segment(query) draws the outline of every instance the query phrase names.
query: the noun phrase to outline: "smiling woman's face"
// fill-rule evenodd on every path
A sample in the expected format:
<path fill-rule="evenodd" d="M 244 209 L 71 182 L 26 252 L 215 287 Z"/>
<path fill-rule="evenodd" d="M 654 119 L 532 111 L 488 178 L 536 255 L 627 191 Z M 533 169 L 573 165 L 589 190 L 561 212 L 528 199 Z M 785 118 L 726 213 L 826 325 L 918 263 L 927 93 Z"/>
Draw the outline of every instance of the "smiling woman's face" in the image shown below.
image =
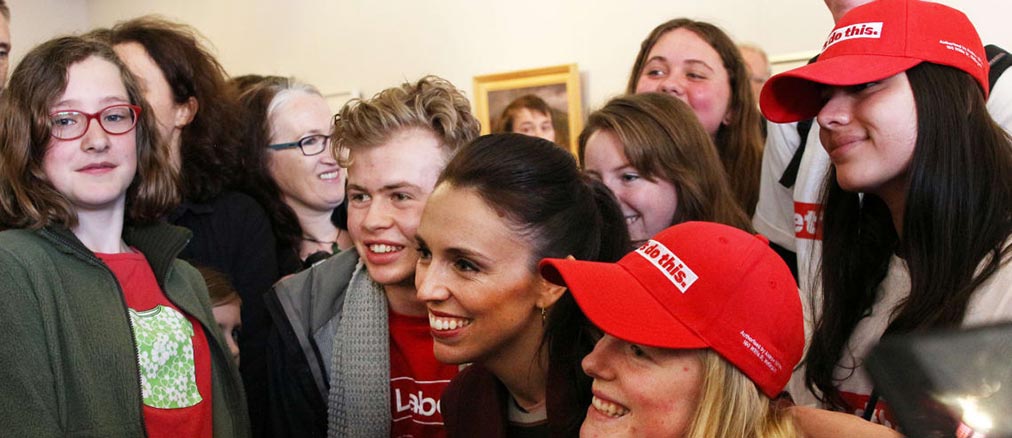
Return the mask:
<path fill-rule="evenodd" d="M 584 438 L 601 437 L 684 437 L 698 404 L 703 381 L 704 371 L 699 350 L 662 349 L 633 344 L 606 334 L 582 363 L 585 373 L 593 379 L 593 401 L 581 428 L 580 436 Z"/>
<path fill-rule="evenodd" d="M 434 354 L 439 361 L 454 364 L 472 362 L 484 363 L 489 368 L 521 358 L 533 358 L 540 345 L 543 323 L 539 308 L 551 306 L 544 292 L 547 284 L 533 268 L 534 249 L 527 239 L 518 236 L 514 226 L 507 218 L 491 207 L 472 189 L 460 189 L 444 183 L 436 189 L 430 198 L 417 233 L 419 259 L 416 275 L 417 296 L 427 304 L 434 343 Z"/>
<path fill-rule="evenodd" d="M 339 166 L 332 152 L 331 146 L 327 146 L 322 153 L 306 157 L 299 148 L 268 151 L 268 168 L 271 175 L 281 190 L 283 200 L 297 213 L 308 211 L 332 211 L 344 200 L 346 171 Z M 269 116 L 271 131 L 270 144 L 296 142 L 309 135 L 329 135 L 331 130 L 331 117 L 329 108 L 323 98 L 315 94 L 298 91 L 289 91 L 292 95 Z"/>

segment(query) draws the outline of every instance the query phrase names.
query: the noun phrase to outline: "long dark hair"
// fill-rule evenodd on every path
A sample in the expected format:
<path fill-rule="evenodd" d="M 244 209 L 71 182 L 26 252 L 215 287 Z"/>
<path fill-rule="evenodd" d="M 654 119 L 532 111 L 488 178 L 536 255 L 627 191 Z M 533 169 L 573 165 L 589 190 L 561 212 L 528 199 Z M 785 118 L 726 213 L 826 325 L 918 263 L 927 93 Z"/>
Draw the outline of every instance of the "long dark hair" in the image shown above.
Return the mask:
<path fill-rule="evenodd" d="M 517 231 L 528 238 L 534 245 L 530 269 L 536 271 L 538 262 L 545 257 L 560 258 L 570 255 L 580 260 L 615 262 L 630 250 L 629 236 L 621 210 L 607 186 L 581 173 L 572 154 L 546 140 L 518 134 L 495 134 L 480 137 L 459 151 L 443 171 L 437 184 L 449 184 L 455 187 L 472 189 L 491 207 L 507 217 Z M 593 347 L 595 340 L 585 330 L 587 322 L 570 294 L 566 293 L 553 305 L 548 317 L 543 341 L 548 347 L 550 373 L 561 377 L 548 379 L 567 386 L 549 398 L 564 401 L 556 404 L 552 401 L 548 408 L 556 417 L 558 407 L 567 411 L 557 416 L 566 420 L 565 428 L 575 434 L 583 420 L 582 413 L 590 403 L 590 381 L 580 368 L 580 361 Z"/>
<path fill-rule="evenodd" d="M 968 74 L 954 68 L 925 63 L 906 71 L 917 110 L 917 137 L 911 162 L 901 238 L 893 225 L 888 206 L 876 195 L 845 192 L 837 183 L 835 167 L 831 168 L 824 192 L 823 247 L 821 277 L 824 299 L 807 358 L 806 385 L 821 392 L 823 402 L 838 409 L 846 407 L 834 383 L 833 373 L 858 322 L 868 314 L 877 297 L 880 282 L 886 277 L 892 254 L 905 258 L 912 284 L 909 296 L 893 310 L 886 334 L 913 332 L 929 328 L 952 327 L 961 324 L 974 291 L 995 272 L 1012 250 L 1005 244 L 1012 230 L 1012 145 L 1007 135 L 988 115 L 982 90 Z"/>
<path fill-rule="evenodd" d="M 166 78 L 176 104 L 184 104 L 191 98 L 197 99 L 198 107 L 190 123 L 181 129 L 180 160 L 181 193 L 186 201 L 206 202 L 214 198 L 227 188 L 237 188 L 239 171 L 239 111 L 236 105 L 234 89 L 228 85 L 226 72 L 208 49 L 201 43 L 197 31 L 191 27 L 153 16 L 145 16 L 117 24 L 107 31 L 97 31 L 95 36 L 106 37 L 112 45 L 135 42 L 141 45 L 158 66 Z"/>

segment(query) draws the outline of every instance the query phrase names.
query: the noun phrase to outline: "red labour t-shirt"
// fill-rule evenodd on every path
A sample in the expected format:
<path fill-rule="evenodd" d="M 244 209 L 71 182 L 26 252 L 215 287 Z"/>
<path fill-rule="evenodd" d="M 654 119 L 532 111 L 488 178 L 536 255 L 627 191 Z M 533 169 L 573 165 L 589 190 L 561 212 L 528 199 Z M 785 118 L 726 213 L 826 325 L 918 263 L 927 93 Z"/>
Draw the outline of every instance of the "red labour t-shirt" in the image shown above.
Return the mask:
<path fill-rule="evenodd" d="M 142 388 L 143 416 L 147 433 L 150 438 L 169 437 L 212 437 L 211 370 L 209 345 L 201 324 L 191 316 L 184 313 L 169 301 L 158 284 L 146 258 L 141 253 L 121 253 L 117 254 L 96 254 L 112 271 L 123 291 L 133 332 Z"/>
<path fill-rule="evenodd" d="M 433 354 L 433 345 L 428 318 L 400 315 L 389 310 L 388 316 L 390 331 L 390 384 L 392 423 L 391 438 L 445 437 L 444 425 L 441 413 L 440 401 L 443 391 L 458 371 L 458 365 L 446 365 L 437 361 Z"/>

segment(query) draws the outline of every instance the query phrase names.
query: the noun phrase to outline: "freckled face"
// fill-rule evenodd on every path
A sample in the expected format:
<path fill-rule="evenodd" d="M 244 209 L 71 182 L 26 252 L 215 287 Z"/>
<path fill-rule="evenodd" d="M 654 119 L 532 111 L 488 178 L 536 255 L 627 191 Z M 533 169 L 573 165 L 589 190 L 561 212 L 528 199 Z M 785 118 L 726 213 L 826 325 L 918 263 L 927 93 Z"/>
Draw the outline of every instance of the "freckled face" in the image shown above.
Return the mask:
<path fill-rule="evenodd" d="M 118 135 L 107 134 L 96 119 L 88 120 L 85 134 L 76 140 L 61 140 L 51 137 L 43 159 L 42 168 L 49 183 L 72 203 L 78 212 L 122 212 L 125 207 L 126 193 L 137 172 L 137 158 L 136 127 L 128 132 Z M 78 111 L 86 113 L 97 113 L 112 105 L 130 104 L 130 99 L 117 66 L 106 60 L 93 56 L 70 66 L 67 73 L 67 86 L 50 112 L 57 115 L 62 111 Z M 63 118 L 55 116 L 56 123 Z"/>
<path fill-rule="evenodd" d="M 654 437 L 684 437 L 697 406 L 704 374 L 699 351 L 655 348 L 630 343 L 606 334 L 582 363 L 585 373 L 593 379 L 593 400 L 580 431 L 581 438 L 627 437 L 649 438 Z"/>

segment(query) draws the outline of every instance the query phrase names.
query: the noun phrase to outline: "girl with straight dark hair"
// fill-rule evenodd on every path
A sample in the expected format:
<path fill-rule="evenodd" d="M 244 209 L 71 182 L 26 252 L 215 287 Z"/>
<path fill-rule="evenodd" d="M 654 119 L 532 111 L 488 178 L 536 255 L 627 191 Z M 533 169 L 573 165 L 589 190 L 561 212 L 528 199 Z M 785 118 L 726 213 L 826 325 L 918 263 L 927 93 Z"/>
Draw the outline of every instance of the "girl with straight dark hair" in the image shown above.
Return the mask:
<path fill-rule="evenodd" d="M 804 370 L 796 373 L 791 394 L 800 402 L 843 412 L 860 413 L 877 423 L 894 423 L 884 401 L 879 400 L 862 367 L 867 351 L 883 336 L 1012 320 L 1012 271 L 1010 237 L 1012 231 L 1012 144 L 1002 129 L 991 119 L 985 106 L 988 89 L 988 63 L 977 32 L 962 12 L 939 4 L 914 0 L 881 0 L 855 8 L 841 19 L 818 62 L 774 77 L 764 88 L 761 103 L 769 120 L 784 122 L 817 116 L 822 142 L 833 162 L 824 189 L 821 265 L 816 289 L 806 296 L 814 325 Z M 798 416 L 807 432 L 846 435 L 846 430 L 815 411 Z M 848 26 L 878 22 L 883 31 L 870 38 L 846 38 Z M 885 436 L 889 431 L 852 429 L 862 436 Z M 855 428 L 871 427 L 856 417 L 850 417 Z"/>

